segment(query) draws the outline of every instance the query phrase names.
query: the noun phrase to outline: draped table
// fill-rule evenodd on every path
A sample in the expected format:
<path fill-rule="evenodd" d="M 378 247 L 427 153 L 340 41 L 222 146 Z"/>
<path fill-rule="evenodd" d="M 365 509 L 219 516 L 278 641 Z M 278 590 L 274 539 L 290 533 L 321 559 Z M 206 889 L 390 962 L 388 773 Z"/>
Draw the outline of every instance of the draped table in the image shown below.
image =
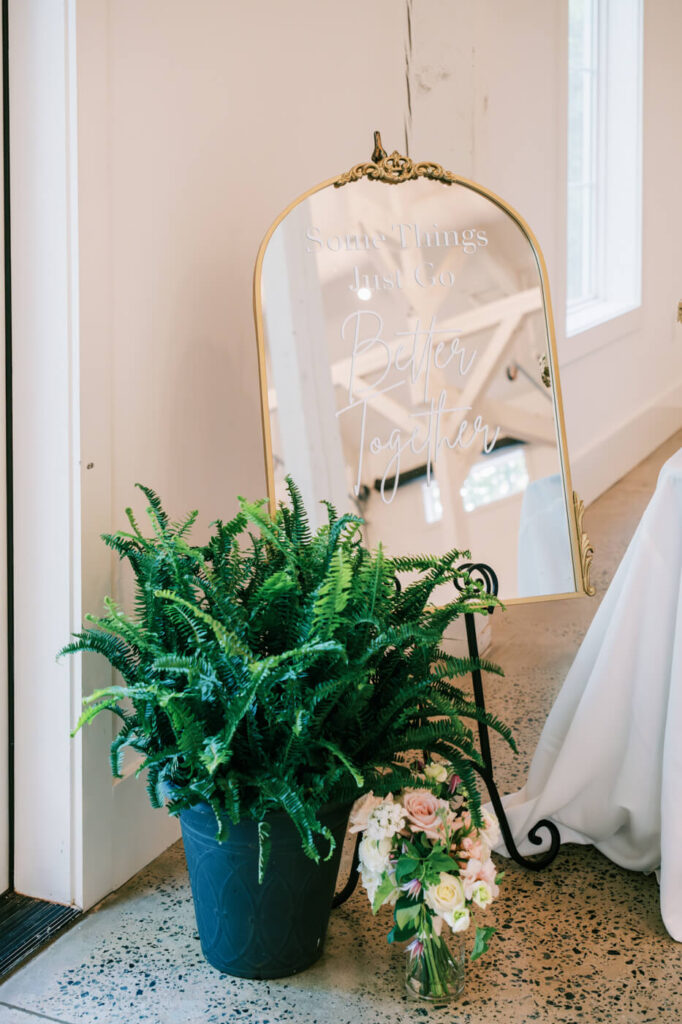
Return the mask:
<path fill-rule="evenodd" d="M 662 918 L 672 938 L 682 940 L 682 448 L 662 468 L 655 492 L 583 642 L 541 734 L 524 789 L 502 799 L 515 841 L 522 854 L 537 853 L 548 847 L 529 844 L 527 834 L 540 818 L 551 818 L 559 829 L 562 842 L 592 844 L 614 862 L 628 869 L 659 873 Z M 497 852 L 507 855 L 502 843 Z"/>

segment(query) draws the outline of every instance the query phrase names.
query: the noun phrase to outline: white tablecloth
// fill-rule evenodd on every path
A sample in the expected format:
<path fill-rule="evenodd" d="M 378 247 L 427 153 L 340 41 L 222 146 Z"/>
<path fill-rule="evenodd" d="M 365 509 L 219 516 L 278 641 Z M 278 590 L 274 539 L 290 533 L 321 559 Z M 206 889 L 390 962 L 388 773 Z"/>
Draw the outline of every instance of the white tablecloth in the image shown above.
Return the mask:
<path fill-rule="evenodd" d="M 559 826 L 562 842 L 591 843 L 619 866 L 648 872 L 659 868 L 661 912 L 669 934 L 682 942 L 682 449 L 663 466 L 655 492 L 610 587 L 599 608 L 543 729 L 524 789 L 503 799 L 516 844 L 524 855 L 543 850 L 527 842 L 528 831 L 540 818 L 549 817 Z"/>

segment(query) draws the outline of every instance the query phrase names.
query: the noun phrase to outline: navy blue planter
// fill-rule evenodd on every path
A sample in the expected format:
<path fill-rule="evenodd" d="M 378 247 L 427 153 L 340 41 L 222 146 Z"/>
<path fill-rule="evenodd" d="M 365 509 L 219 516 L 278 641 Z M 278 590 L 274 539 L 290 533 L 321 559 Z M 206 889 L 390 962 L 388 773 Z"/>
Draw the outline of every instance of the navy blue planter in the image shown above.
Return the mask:
<path fill-rule="evenodd" d="M 269 814 L 267 819 L 271 826 L 271 852 L 262 886 L 258 882 L 258 845 L 257 824 L 249 819 L 229 827 L 228 838 L 221 844 L 215 838 L 217 827 L 213 812 L 208 805 L 201 804 L 181 813 L 180 821 L 202 951 L 208 962 L 222 972 L 245 978 L 277 978 L 297 973 L 314 963 L 322 953 L 350 808 L 350 804 L 331 805 L 319 813 L 319 820 L 330 829 L 337 843 L 332 859 L 316 864 L 303 853 L 299 834 L 288 816 L 282 812 Z"/>

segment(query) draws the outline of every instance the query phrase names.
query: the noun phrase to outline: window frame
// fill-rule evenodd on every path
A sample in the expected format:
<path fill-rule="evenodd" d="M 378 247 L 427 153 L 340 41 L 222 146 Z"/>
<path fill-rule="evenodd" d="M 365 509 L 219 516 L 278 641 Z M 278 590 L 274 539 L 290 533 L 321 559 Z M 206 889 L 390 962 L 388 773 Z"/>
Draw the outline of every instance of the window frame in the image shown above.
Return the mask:
<path fill-rule="evenodd" d="M 593 111 L 591 160 L 595 177 L 595 202 L 590 221 L 589 240 L 584 243 L 583 256 L 594 261 L 589 293 L 574 301 L 566 300 L 566 337 L 574 337 L 632 313 L 642 305 L 642 94 L 643 0 L 617 0 L 589 0 L 597 37 L 594 48 L 595 101 Z M 575 183 L 568 181 L 570 108 L 570 88 L 567 94 L 567 241 L 567 294 L 568 286 L 569 193 Z"/>

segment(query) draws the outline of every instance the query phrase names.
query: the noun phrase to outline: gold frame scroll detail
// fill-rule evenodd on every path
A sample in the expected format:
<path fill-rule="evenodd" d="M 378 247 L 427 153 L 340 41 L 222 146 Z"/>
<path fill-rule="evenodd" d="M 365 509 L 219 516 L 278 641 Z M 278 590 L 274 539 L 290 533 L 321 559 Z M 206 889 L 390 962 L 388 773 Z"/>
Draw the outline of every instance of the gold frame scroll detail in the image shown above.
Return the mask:
<path fill-rule="evenodd" d="M 408 157 L 402 155 L 395 151 L 389 155 L 382 147 L 380 134 L 377 130 L 374 134 L 375 147 L 370 162 L 358 164 L 334 181 L 334 187 L 338 188 L 366 176 L 370 180 L 381 181 L 390 184 L 397 184 L 422 177 L 448 184 L 458 183 L 459 179 L 440 165 L 432 162 L 414 162 Z"/>
<path fill-rule="evenodd" d="M 590 579 L 591 565 L 594 553 L 594 549 L 583 529 L 584 507 L 584 503 L 577 493 L 573 491 L 573 498 L 576 522 L 580 545 L 581 568 L 584 590 L 587 595 L 592 596 L 596 595 L 596 589 Z"/>

